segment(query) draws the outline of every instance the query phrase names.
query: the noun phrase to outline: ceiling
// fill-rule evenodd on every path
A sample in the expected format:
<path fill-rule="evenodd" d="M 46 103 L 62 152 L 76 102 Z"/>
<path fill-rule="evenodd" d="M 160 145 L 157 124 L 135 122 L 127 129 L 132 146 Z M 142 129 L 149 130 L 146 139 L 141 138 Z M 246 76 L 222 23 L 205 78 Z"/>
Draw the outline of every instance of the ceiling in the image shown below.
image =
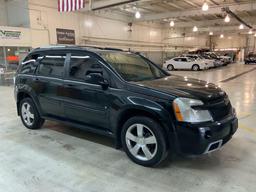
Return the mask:
<path fill-rule="evenodd" d="M 231 22 L 227 23 L 223 23 L 223 19 L 227 14 L 221 9 L 227 7 L 247 23 L 251 25 L 256 25 L 256 0 L 206 0 L 209 6 L 209 10 L 205 12 L 201 10 L 204 0 L 137 0 L 133 1 L 125 0 L 92 0 L 93 5 L 99 4 L 106 5 L 103 3 L 110 3 L 110 6 L 105 7 L 104 9 L 119 14 L 127 16 L 131 21 L 136 22 L 150 22 L 164 24 L 168 25 L 172 19 L 175 23 L 175 27 L 182 27 L 180 28 L 190 27 L 196 25 L 200 27 L 207 27 L 214 26 L 219 27 L 228 26 L 232 26 L 236 25 L 240 23 L 236 19 L 231 17 Z M 142 16 L 140 19 L 135 19 L 134 15 L 136 11 L 140 12 Z M 116 3 L 115 6 L 111 6 L 111 3 Z"/>

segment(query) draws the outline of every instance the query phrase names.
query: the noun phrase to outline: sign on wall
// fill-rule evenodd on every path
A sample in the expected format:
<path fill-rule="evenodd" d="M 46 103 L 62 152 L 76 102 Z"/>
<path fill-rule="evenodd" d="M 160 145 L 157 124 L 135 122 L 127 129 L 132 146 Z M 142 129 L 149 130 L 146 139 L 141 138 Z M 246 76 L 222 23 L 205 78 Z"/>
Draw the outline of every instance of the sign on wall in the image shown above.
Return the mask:
<path fill-rule="evenodd" d="M 75 32 L 74 30 L 66 29 L 62 29 L 58 28 L 56 29 L 57 39 L 57 43 L 60 44 L 75 44 Z"/>
<path fill-rule="evenodd" d="M 4 30 L 1 30 L 0 28 L 0 38 L 3 39 L 20 39 L 21 33 L 21 31 Z"/>

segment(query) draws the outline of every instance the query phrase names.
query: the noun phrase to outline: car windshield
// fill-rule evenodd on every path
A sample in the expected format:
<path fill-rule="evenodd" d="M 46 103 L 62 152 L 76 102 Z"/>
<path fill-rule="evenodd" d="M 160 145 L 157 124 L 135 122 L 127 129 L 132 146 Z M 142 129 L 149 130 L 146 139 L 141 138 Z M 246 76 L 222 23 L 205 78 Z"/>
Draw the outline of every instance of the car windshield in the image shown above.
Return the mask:
<path fill-rule="evenodd" d="M 124 80 L 128 81 L 132 81 L 136 82 L 139 81 L 152 80 L 162 78 L 168 76 L 164 72 L 153 64 L 148 60 L 139 55 L 131 53 L 123 52 L 105 52 L 101 53 L 101 55 L 122 77 Z"/>

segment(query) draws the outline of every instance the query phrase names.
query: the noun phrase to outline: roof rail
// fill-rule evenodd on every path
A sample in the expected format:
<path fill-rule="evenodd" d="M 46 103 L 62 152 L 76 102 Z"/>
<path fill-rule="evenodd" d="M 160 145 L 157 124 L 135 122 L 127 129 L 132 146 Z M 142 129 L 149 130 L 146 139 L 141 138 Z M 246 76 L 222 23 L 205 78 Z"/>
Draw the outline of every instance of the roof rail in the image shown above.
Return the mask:
<path fill-rule="evenodd" d="M 36 49 L 43 49 L 56 48 L 61 48 L 70 47 L 74 47 L 74 45 L 47 45 L 43 46 L 35 48 Z"/>
<path fill-rule="evenodd" d="M 83 48 L 90 48 L 94 49 L 107 50 L 120 51 L 124 51 L 124 50 L 116 48 L 106 47 L 89 46 L 84 45 L 45 45 L 47 46 L 43 46 L 35 48 L 35 50 L 38 49 L 44 49 L 59 48 L 70 48 L 74 47 L 75 49 L 75 47 L 80 48 L 78 47 Z"/>

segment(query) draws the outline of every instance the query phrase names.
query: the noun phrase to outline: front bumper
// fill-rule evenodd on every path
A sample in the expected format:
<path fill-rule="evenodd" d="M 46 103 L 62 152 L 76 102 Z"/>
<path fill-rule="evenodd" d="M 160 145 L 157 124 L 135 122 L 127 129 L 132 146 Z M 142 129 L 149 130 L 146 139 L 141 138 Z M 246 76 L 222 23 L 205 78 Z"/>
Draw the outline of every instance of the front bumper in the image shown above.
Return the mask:
<path fill-rule="evenodd" d="M 198 155 L 208 153 L 217 150 L 230 140 L 236 131 L 238 127 L 238 119 L 234 116 L 230 116 L 220 121 L 215 122 L 195 124 L 187 123 L 178 123 L 176 126 L 176 148 L 179 153 L 189 155 Z"/>

